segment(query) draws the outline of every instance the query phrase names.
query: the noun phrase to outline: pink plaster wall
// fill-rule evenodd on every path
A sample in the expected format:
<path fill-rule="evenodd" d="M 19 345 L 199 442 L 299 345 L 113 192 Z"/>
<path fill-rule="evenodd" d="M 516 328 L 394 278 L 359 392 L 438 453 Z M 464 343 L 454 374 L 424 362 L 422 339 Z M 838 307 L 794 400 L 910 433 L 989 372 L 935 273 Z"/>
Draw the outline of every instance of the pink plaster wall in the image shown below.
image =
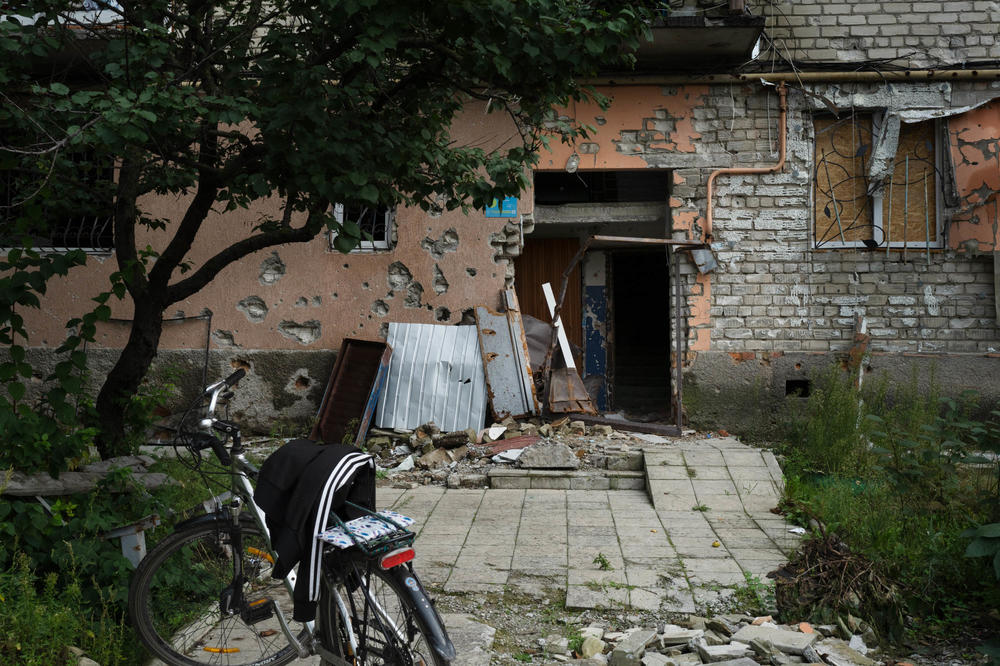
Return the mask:
<path fill-rule="evenodd" d="M 223 270 L 211 284 L 194 296 L 169 308 L 165 316 L 200 314 L 205 308 L 212 312 L 212 331 L 224 334 L 211 342 L 214 349 L 230 337 L 235 346 L 248 349 L 337 349 L 343 336 L 376 338 L 383 322 L 456 323 L 465 309 L 484 303 L 496 309 L 504 282 L 504 263 L 496 263 L 489 237 L 510 220 L 487 219 L 482 212 L 450 211 L 433 218 L 417 208 L 397 211 L 397 245 L 389 252 L 344 255 L 331 249 L 325 234 L 309 242 L 262 250 Z M 53 283 L 40 311 L 24 312 L 34 345 L 55 346 L 64 338 L 64 322 L 94 307 L 89 300 L 107 287 L 109 275 L 117 269 L 114 258 L 90 256 L 86 266 L 73 270 L 68 278 Z M 265 207 L 259 203 L 257 208 L 210 216 L 201 231 L 190 257 L 195 268 L 217 249 L 247 235 Z M 506 117 L 470 107 L 455 123 L 452 134 L 456 143 L 492 149 L 509 143 L 514 134 Z M 163 349 L 204 347 L 205 321 L 193 321 L 166 325 L 161 343 Z M 389 267 L 396 262 L 402 262 L 423 288 L 420 308 L 403 306 L 405 291 L 391 292 L 388 280 Z M 151 197 L 142 203 L 148 214 L 176 221 L 183 214 L 184 202 L 175 198 Z M 319 322 L 320 337 L 308 345 L 285 336 L 278 329 L 283 320 L 298 323 Z M 459 239 L 457 248 L 436 259 L 420 245 L 424 239 L 438 240 L 447 229 L 454 229 Z M 112 322 L 99 325 L 98 345 L 121 347 L 129 332 L 126 324 Z M 269 309 L 262 321 L 254 323 L 237 307 L 240 301 L 257 295 Z M 285 274 L 269 285 L 261 282 L 261 266 L 276 252 L 285 266 Z M 114 318 L 130 318 L 133 308 L 129 300 L 111 303 Z M 433 288 L 435 264 L 448 282 L 448 290 L 439 296 Z M 157 231 L 140 239 L 155 248 L 163 247 L 167 235 Z M 377 299 L 388 305 L 388 313 L 382 317 L 371 310 Z M 445 307 L 452 313 L 447 321 L 437 322 L 434 309 Z M 530 210 L 531 191 L 521 198 L 520 211 Z"/>
<path fill-rule="evenodd" d="M 997 197 L 1000 187 L 1000 101 L 995 101 L 948 120 L 949 148 L 954 167 L 961 210 L 952 217 L 948 233 L 949 244 L 952 248 L 972 251 L 1000 251 L 1000 202 Z"/>

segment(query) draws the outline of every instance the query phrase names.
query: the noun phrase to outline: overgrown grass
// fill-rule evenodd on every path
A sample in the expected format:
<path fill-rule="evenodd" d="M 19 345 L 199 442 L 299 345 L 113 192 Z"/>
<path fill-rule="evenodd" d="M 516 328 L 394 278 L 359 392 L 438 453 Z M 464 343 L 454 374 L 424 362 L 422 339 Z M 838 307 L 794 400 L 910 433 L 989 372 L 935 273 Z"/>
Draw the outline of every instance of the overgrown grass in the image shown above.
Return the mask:
<path fill-rule="evenodd" d="M 126 606 L 128 586 L 133 567 L 122 555 L 117 541 L 101 539 L 100 533 L 156 512 L 164 523 L 146 535 L 148 548 L 169 531 L 177 518 L 223 488 L 218 485 L 210 492 L 201 476 L 175 460 L 163 460 L 153 469 L 167 473 L 175 482 L 150 493 L 133 482 L 126 471 L 114 472 L 92 493 L 63 497 L 50 504 L 51 514 L 34 500 L 16 500 L 0 503 L 0 603 L 4 609 L 0 616 L 0 663 L 48 666 L 78 663 L 70 648 L 77 648 L 103 666 L 142 663 L 148 658 L 128 623 Z"/>
<path fill-rule="evenodd" d="M 823 524 L 825 534 L 838 536 L 863 562 L 864 573 L 883 590 L 892 590 L 893 604 L 905 618 L 905 624 L 951 636 L 962 625 L 975 625 L 1000 603 L 1000 585 L 993 573 L 992 562 L 964 557 L 969 540 L 961 533 L 972 526 L 1000 520 L 1000 491 L 997 486 L 998 465 L 978 456 L 981 451 L 1000 451 L 1000 424 L 993 417 L 982 420 L 974 415 L 985 411 L 971 393 L 958 399 L 941 397 L 934 383 L 914 376 L 907 386 L 891 386 L 885 381 L 869 382 L 863 392 L 854 387 L 853 378 L 834 366 L 814 380 L 815 389 L 804 408 L 789 420 L 785 445 L 787 506 L 806 526 L 812 518 Z M 813 608 L 817 620 L 841 612 L 864 616 L 890 634 L 902 631 L 883 612 L 886 599 L 863 599 L 850 592 L 832 603 L 840 608 Z M 803 593 L 784 596 L 802 601 Z"/>

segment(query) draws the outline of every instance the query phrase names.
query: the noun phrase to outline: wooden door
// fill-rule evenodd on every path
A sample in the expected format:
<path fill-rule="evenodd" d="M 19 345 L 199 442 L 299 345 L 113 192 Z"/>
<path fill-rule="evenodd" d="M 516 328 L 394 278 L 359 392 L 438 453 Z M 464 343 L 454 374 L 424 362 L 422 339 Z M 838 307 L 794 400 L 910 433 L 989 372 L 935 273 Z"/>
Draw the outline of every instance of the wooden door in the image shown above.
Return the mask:
<path fill-rule="evenodd" d="M 547 322 L 551 321 L 541 287 L 544 282 L 550 282 L 557 299 L 561 287 L 564 271 L 581 246 L 578 238 L 558 238 L 538 239 L 526 238 L 522 254 L 515 259 L 515 286 L 522 314 L 527 314 Z M 581 270 L 579 262 L 570 275 L 561 315 L 568 339 L 575 345 L 582 348 L 582 313 Z"/>

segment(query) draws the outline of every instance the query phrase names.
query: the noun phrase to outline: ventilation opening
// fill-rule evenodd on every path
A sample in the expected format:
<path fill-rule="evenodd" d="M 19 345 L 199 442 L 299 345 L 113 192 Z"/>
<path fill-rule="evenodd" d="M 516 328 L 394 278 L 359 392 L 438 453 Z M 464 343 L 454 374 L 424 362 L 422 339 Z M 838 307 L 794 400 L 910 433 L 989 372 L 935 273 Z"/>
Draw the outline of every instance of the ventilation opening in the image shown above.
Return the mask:
<path fill-rule="evenodd" d="M 534 173 L 535 203 L 541 205 L 556 205 L 576 203 L 655 202 L 666 201 L 669 190 L 670 172 L 666 170 L 616 171 L 585 170 L 573 173 L 559 172 L 538 172 Z"/>
<path fill-rule="evenodd" d="M 785 396 L 807 397 L 810 395 L 811 389 L 811 382 L 807 379 L 790 379 L 785 382 Z"/>

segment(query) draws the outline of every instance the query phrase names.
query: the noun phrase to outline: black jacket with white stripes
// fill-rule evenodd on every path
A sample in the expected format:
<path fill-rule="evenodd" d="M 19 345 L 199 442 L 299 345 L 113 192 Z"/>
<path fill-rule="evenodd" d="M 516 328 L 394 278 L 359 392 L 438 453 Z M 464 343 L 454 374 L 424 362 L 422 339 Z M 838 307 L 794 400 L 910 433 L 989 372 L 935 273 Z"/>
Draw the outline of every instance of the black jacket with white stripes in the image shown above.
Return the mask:
<path fill-rule="evenodd" d="M 368 509 L 374 509 L 375 491 L 374 459 L 355 447 L 341 444 L 324 444 L 298 438 L 287 443 L 266 459 L 261 467 L 254 496 L 255 503 L 264 511 L 273 546 L 278 555 L 273 574 L 273 578 L 284 579 L 295 565 L 299 564 L 294 593 L 294 620 L 307 621 L 314 619 L 320 584 L 322 545 L 316 537 L 328 524 L 331 510 L 346 521 L 358 517 L 363 513 L 344 504 L 345 499 Z"/>

